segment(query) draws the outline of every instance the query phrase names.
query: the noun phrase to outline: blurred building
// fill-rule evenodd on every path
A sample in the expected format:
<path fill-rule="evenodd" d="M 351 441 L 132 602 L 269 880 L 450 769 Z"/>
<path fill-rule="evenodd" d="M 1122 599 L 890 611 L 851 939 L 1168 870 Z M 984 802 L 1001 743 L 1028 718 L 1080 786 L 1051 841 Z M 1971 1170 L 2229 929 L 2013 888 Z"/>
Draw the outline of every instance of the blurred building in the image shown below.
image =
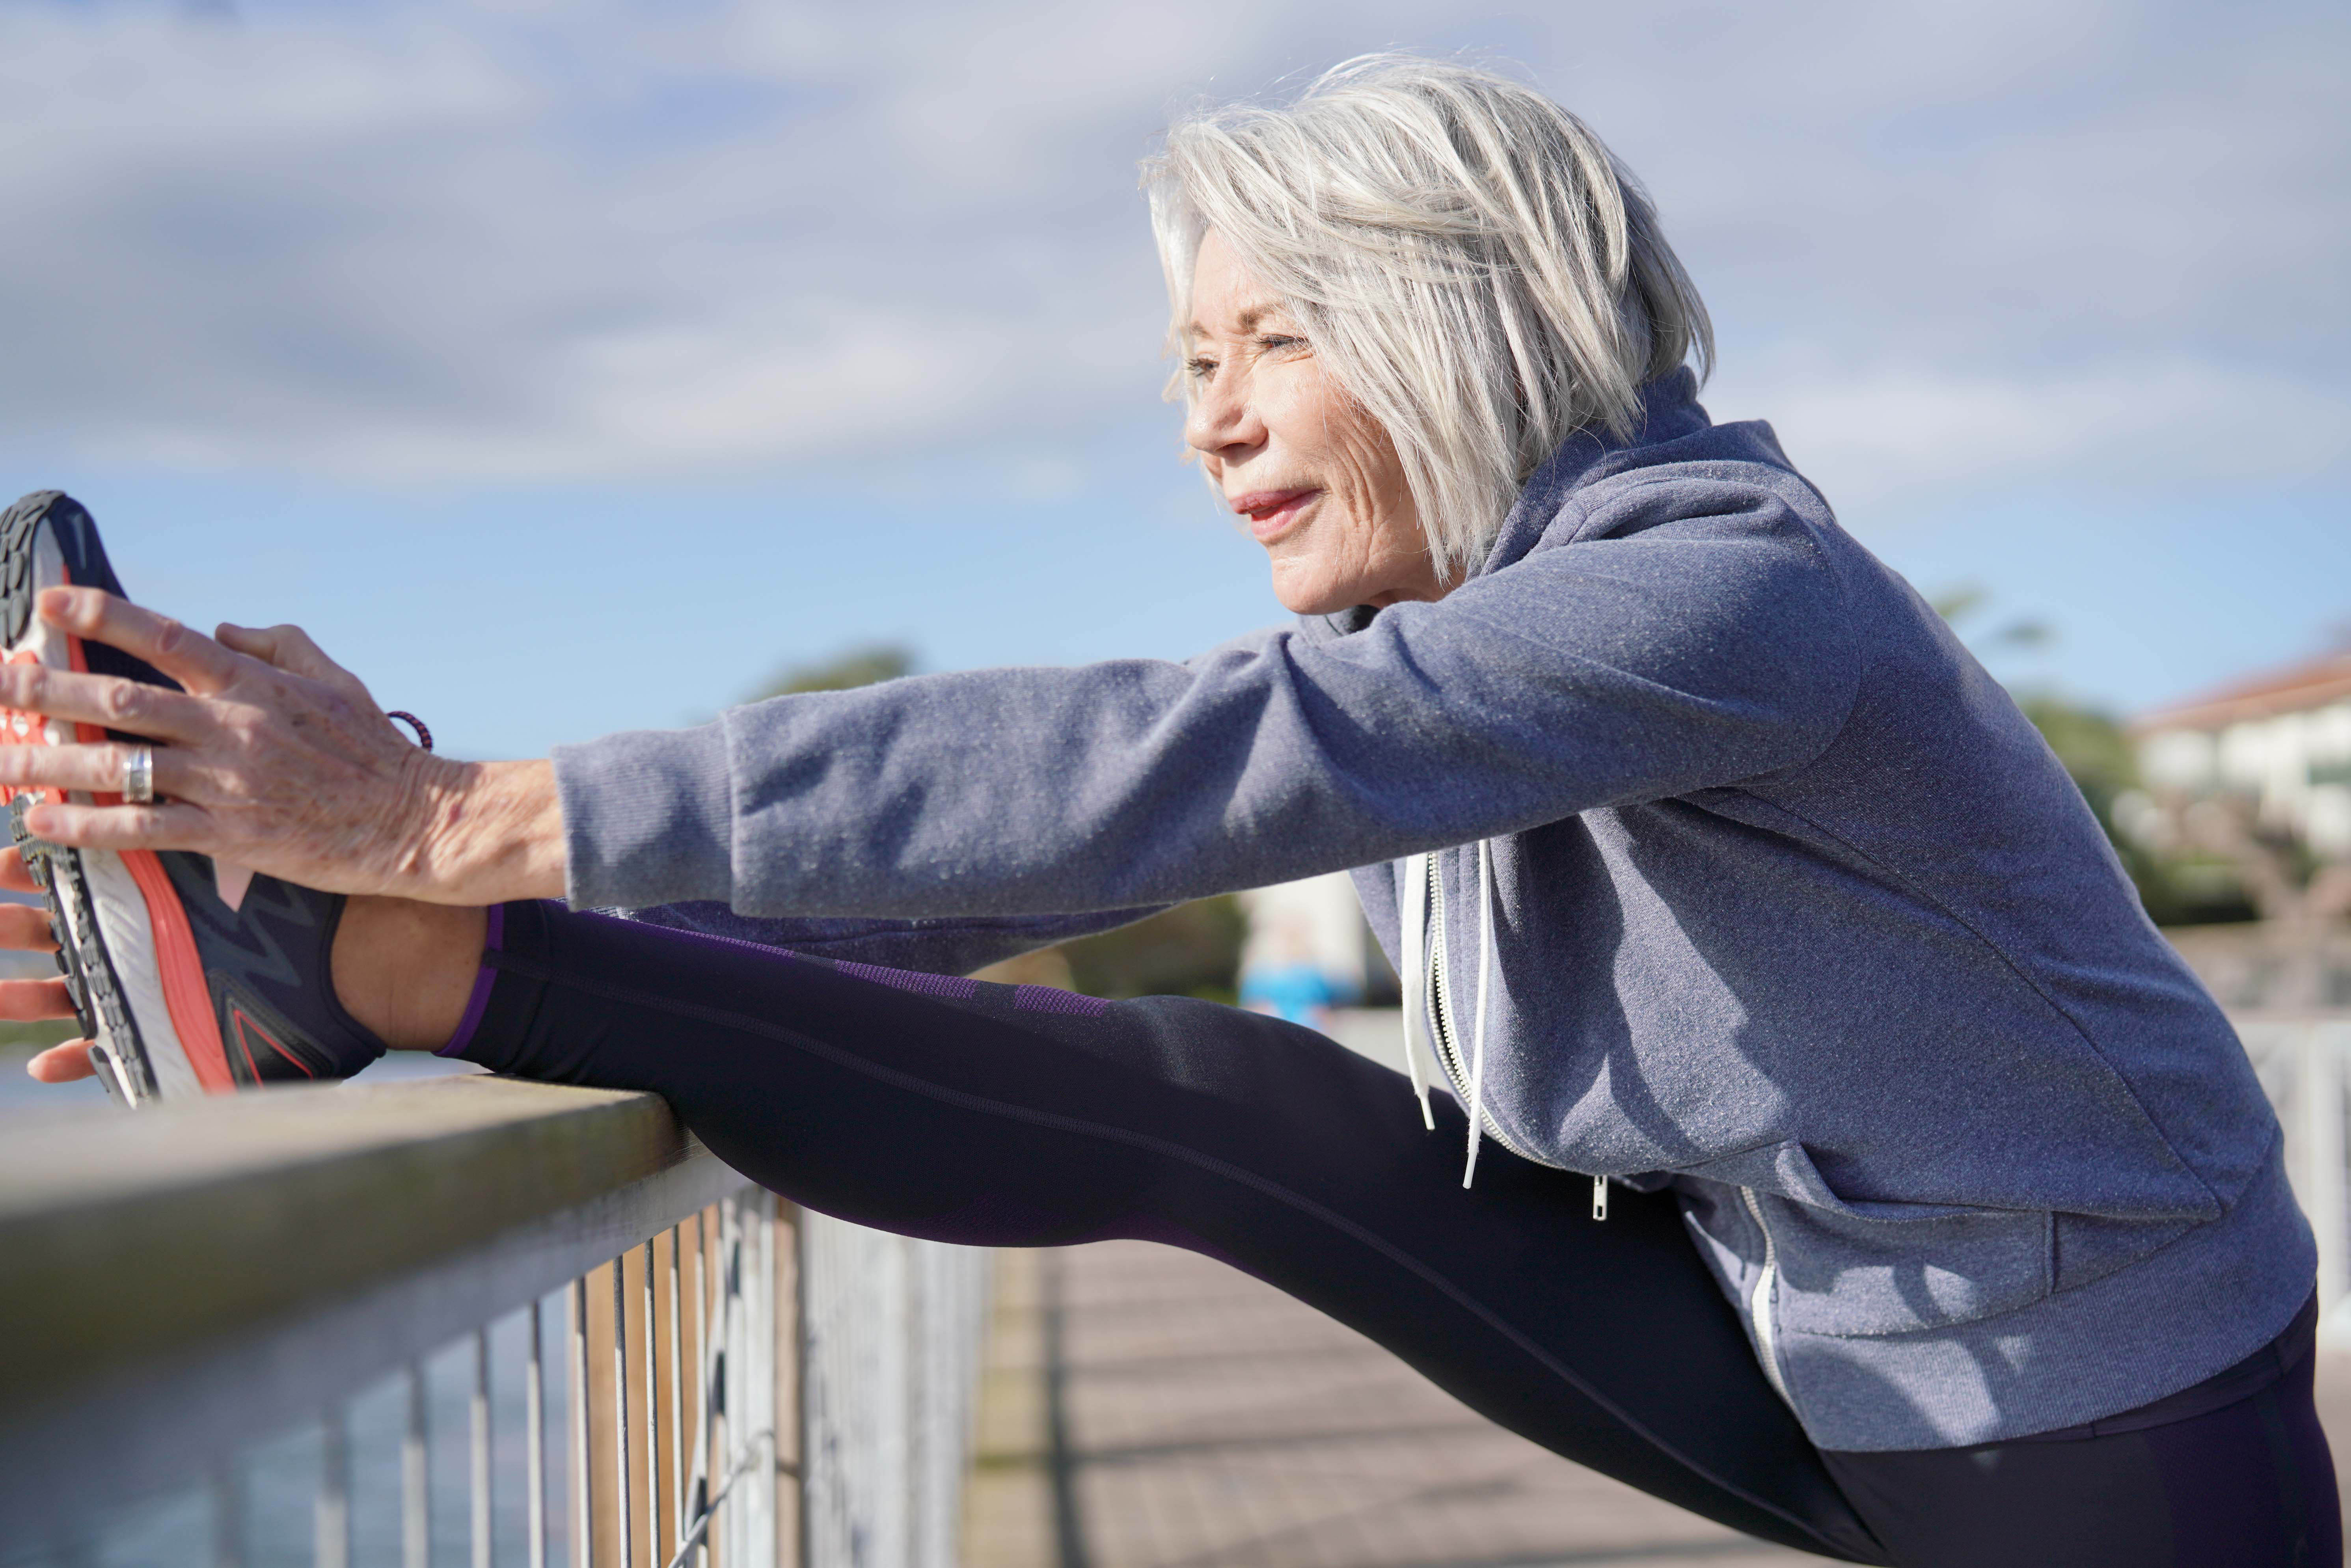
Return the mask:
<path fill-rule="evenodd" d="M 2300 841 L 2320 860 L 2351 859 L 2351 647 L 2158 709 L 2132 727 L 2148 806 L 2166 795 L 2189 800 L 2236 795 L 2248 802 L 2256 826 Z"/>
<path fill-rule="evenodd" d="M 2141 786 L 2115 802 L 2116 829 L 2149 851 L 2227 869 L 2261 918 L 2257 922 L 2174 931 L 2173 940 L 2222 1004 L 2240 1010 L 2332 1011 L 2351 1006 L 2351 646 L 2159 708 L 2131 726 Z"/>

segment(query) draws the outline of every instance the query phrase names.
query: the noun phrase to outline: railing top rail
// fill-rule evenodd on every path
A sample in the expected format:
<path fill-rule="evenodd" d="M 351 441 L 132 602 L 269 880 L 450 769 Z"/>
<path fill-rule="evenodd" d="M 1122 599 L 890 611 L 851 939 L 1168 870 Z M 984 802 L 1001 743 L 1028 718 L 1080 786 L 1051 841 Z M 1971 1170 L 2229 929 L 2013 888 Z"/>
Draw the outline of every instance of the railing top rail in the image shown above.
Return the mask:
<path fill-rule="evenodd" d="M 659 1175 L 701 1152 L 657 1095 L 463 1077 L 419 1083 L 290 1090 L 120 1116 L 79 1117 L 0 1129 L 0 1419 L 109 1370 L 187 1348 L 367 1291 Z"/>

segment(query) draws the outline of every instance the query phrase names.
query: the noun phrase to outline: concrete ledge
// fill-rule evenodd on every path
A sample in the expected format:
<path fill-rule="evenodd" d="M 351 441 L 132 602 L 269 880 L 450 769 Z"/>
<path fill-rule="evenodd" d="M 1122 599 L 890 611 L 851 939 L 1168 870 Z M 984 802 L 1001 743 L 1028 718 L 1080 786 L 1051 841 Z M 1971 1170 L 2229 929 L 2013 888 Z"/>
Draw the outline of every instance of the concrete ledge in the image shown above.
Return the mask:
<path fill-rule="evenodd" d="M 748 1184 L 688 1136 L 658 1096 L 471 1077 L 376 1087 L 309 1087 L 139 1113 L 84 1117 L 11 1129 L 0 1143 L 0 1512 L 15 1540 L 60 1539 L 127 1500 L 201 1479 L 216 1457 L 316 1415 L 380 1377 L 519 1307 Z"/>
<path fill-rule="evenodd" d="M 13 1128 L 0 1143 L 0 1422 L 106 1373 L 351 1296 L 684 1164 L 697 1148 L 658 1096 L 473 1077 L 371 1088 L 321 1086 Z"/>

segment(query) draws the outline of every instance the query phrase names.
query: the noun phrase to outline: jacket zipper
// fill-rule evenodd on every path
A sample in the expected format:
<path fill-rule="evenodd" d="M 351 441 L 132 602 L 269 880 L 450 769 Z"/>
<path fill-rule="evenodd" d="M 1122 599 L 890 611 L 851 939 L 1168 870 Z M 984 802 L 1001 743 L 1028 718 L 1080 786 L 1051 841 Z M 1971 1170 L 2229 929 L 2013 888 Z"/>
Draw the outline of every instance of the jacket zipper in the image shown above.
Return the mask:
<path fill-rule="evenodd" d="M 1778 1362 L 1773 1309 L 1776 1281 L 1776 1247 L 1753 1187 L 1740 1187 L 1746 1207 L 1764 1241 L 1764 1257 L 1759 1279 L 1750 1299 L 1750 1320 L 1757 1342 L 1761 1367 L 1771 1388 L 1792 1409 L 1793 1404 Z"/>
<path fill-rule="evenodd" d="M 1437 869 L 1438 856 L 1433 853 L 1426 857 L 1427 900 L 1429 910 L 1428 972 L 1426 977 L 1431 1016 L 1431 1040 L 1437 1060 L 1465 1110 L 1471 1105 L 1468 1069 L 1458 1051 L 1445 978 L 1447 968 L 1445 904 Z M 1486 1135 L 1512 1154 L 1542 1164 L 1552 1164 L 1527 1154 L 1501 1132 L 1489 1113 L 1479 1116 Z M 1595 1194 L 1595 1218 L 1604 1218 L 1604 1198 Z"/>

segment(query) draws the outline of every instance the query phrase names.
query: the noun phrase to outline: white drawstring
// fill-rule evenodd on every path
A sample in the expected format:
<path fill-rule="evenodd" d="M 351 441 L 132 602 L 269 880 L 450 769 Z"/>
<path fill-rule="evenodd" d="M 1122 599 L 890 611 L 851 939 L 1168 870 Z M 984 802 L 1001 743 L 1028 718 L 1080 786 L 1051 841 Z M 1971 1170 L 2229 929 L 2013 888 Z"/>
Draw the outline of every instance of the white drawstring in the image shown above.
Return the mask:
<path fill-rule="evenodd" d="M 1477 987 L 1471 1062 L 1468 1145 L 1463 1185 L 1465 1189 L 1471 1186 L 1482 1138 L 1483 1103 L 1482 1089 L 1486 1031 L 1496 935 L 1491 913 L 1493 879 L 1491 841 L 1480 841 L 1479 847 L 1479 968 Z"/>
<path fill-rule="evenodd" d="M 1424 1061 L 1425 1038 L 1426 1028 L 1426 927 L 1428 913 L 1429 855 L 1417 853 L 1405 860 L 1405 906 L 1402 923 L 1404 971 L 1402 988 L 1404 1049 L 1412 1086 L 1427 1130 L 1435 1128 Z"/>
<path fill-rule="evenodd" d="M 1404 1047 L 1414 1092 L 1421 1106 L 1425 1126 L 1435 1129 L 1421 1051 L 1436 1061 L 1437 1046 L 1428 1037 L 1428 988 L 1430 958 L 1426 937 L 1432 891 L 1432 856 L 1408 855 L 1404 863 L 1405 884 L 1400 922 L 1403 961 L 1402 988 Z M 1479 970 L 1468 1087 L 1469 1121 L 1463 1187 L 1472 1187 L 1483 1135 L 1483 1078 L 1487 1026 L 1499 957 L 1495 914 L 1495 884 L 1491 840 L 1479 843 Z M 1605 1221 L 1609 1207 L 1608 1177 L 1593 1176 L 1592 1218 Z"/>

